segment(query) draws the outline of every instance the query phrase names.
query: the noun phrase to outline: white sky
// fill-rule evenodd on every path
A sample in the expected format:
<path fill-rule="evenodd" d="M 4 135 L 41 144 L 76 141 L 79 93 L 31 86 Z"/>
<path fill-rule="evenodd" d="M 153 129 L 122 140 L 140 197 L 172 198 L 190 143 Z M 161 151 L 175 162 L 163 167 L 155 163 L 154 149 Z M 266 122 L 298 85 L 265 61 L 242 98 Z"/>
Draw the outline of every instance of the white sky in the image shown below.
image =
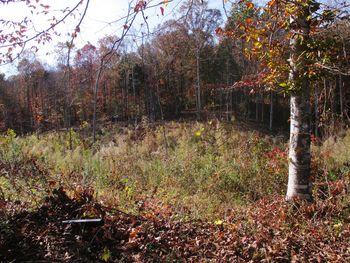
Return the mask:
<path fill-rule="evenodd" d="M 74 43 L 79 48 L 89 41 L 91 44 L 96 44 L 98 40 L 107 35 L 119 35 L 124 24 L 124 20 L 117 23 L 109 24 L 110 22 L 115 21 L 123 17 L 127 14 L 129 0 L 90 0 L 89 9 L 80 28 L 81 30 Z M 49 20 L 54 14 L 58 19 L 63 16 L 62 9 L 75 6 L 79 0 L 40 0 L 40 3 L 51 6 L 49 15 L 32 15 L 24 3 L 13 3 L 6 5 L 0 5 L 0 18 L 5 20 L 20 21 L 26 16 L 33 20 L 36 31 L 40 31 L 49 26 L 48 18 Z M 69 35 L 74 29 L 79 20 L 79 16 L 74 18 L 72 17 L 66 20 L 65 24 L 60 25 L 57 29 L 61 35 L 52 39 L 54 40 L 48 44 L 41 46 L 37 54 L 37 58 L 49 66 L 54 66 L 55 60 L 54 52 L 56 43 L 60 41 L 65 42 L 70 39 Z M 170 18 L 172 18 L 174 13 L 185 0 L 175 0 L 164 7 L 164 16 L 162 16 L 159 6 L 146 11 L 145 15 L 149 17 L 147 20 L 152 32 L 152 28 Z M 147 32 L 145 24 L 140 28 L 143 23 L 142 17 L 140 14 L 138 19 L 134 24 L 134 29 L 132 32 L 140 33 L 142 31 Z M 9 75 L 16 73 L 15 64 L 11 66 L 0 66 L 0 71 Z M 222 10 L 222 0 L 209 0 L 209 7 Z M 156 4 L 163 0 L 148 0 L 148 5 Z M 37 43 L 31 42 L 25 47 L 29 48 Z M 85 5 L 85 1 L 79 10 L 82 11 Z M 137 0 L 133 0 L 134 7 Z"/>
<path fill-rule="evenodd" d="M 119 19 L 123 17 L 127 14 L 128 2 L 132 1 L 134 7 L 137 0 L 91 0 L 88 11 L 81 27 L 81 31 L 75 40 L 74 44 L 79 48 L 89 41 L 96 46 L 97 41 L 107 35 L 120 35 L 121 29 L 124 24 L 124 20 L 118 23 L 108 24 L 111 22 Z M 51 6 L 49 15 L 32 15 L 25 3 L 21 2 L 6 4 L 0 4 L 0 19 L 16 21 L 20 21 L 26 16 L 33 20 L 36 31 L 40 31 L 48 27 L 49 22 L 47 20 L 54 15 L 59 19 L 63 16 L 62 9 L 75 6 L 80 0 L 40 0 L 39 3 L 45 4 Z M 65 42 L 71 39 L 69 34 L 72 33 L 79 19 L 79 13 L 76 18 L 72 17 L 66 20 L 65 24 L 61 24 L 57 29 L 61 34 L 60 37 L 55 37 L 52 42 L 41 47 L 36 56 L 42 63 L 48 67 L 54 67 L 56 58 L 54 54 L 57 42 Z M 174 16 L 175 12 L 186 0 L 174 0 L 166 6 L 163 5 L 166 13 L 162 16 L 159 6 L 145 11 L 151 30 L 155 26 Z M 12 65 L 4 66 L 0 66 L 0 73 L 4 73 L 7 75 L 16 74 L 16 62 Z M 143 23 L 141 15 L 138 20 L 134 22 L 134 28 L 131 32 L 140 34 L 142 31 L 146 32 L 145 24 L 140 30 L 140 28 Z M 223 14 L 223 0 L 208 0 L 210 8 L 218 8 Z M 148 6 L 162 2 L 163 0 L 147 0 Z M 332 3 L 340 2 L 341 0 L 321 0 L 321 2 Z M 262 4 L 267 2 L 267 0 L 256 0 L 255 2 Z M 30 42 L 25 48 L 30 48 L 36 42 Z M 80 8 L 81 12 L 85 5 L 86 0 Z M 228 12 L 230 8 L 228 4 L 225 5 Z M 350 0 L 342 0 L 346 2 Z M 6 53 L 6 50 L 1 51 Z"/>

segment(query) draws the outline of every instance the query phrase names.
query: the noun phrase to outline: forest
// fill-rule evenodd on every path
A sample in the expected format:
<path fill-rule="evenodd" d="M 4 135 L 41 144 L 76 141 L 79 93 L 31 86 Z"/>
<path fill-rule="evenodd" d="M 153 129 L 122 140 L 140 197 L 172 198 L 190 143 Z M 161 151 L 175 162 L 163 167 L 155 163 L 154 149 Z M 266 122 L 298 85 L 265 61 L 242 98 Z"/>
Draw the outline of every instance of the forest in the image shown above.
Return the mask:
<path fill-rule="evenodd" d="M 94 44 L 88 41 L 79 46 L 77 39 L 91 4 L 89 0 L 75 1 L 77 5 L 60 11 L 62 18 L 52 18 L 48 27 L 31 35 L 31 20 L 26 17 L 19 22 L 0 18 L 0 71 L 9 64 L 16 68 L 15 75 L 0 73 L 0 262 L 350 262 L 350 90 L 350 1 L 282 0 L 259 1 L 243 0 L 223 0 L 218 10 L 204 0 L 127 1 L 129 6 L 119 33 L 105 36 Z M 49 0 L 24 1 L 0 0 L 0 7 L 21 4 L 35 15 L 49 16 L 52 11 Z M 58 26 L 70 17 L 74 17 L 74 29 L 67 41 L 52 42 L 53 35 L 59 35 Z M 54 46 L 55 65 L 47 65 L 36 54 L 44 45 Z M 170 12 L 172 16 L 153 28 L 147 10 L 157 10 L 159 18 Z M 141 22 L 144 30 L 133 30 Z"/>

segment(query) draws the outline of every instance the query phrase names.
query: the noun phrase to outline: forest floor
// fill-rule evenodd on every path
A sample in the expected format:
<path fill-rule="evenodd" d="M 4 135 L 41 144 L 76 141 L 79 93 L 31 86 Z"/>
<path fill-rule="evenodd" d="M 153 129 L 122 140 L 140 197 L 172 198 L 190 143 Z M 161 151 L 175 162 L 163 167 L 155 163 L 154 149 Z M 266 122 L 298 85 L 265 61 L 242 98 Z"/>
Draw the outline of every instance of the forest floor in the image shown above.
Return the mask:
<path fill-rule="evenodd" d="M 199 220 L 183 221 L 172 220 L 169 207 L 164 215 L 159 208 L 146 209 L 138 216 L 130 215 L 116 209 L 104 207 L 94 202 L 87 192 L 71 199 L 61 190 L 56 190 L 51 197 L 46 199 L 45 204 L 35 211 L 23 211 L 9 214 L 16 204 L 6 204 L 6 221 L 1 222 L 0 250 L 1 262 L 250 262 L 350 262 L 350 247 L 349 206 L 339 208 L 339 199 L 345 197 L 337 196 L 329 200 L 312 204 L 302 204 L 292 207 L 284 202 L 282 198 L 277 196 L 271 199 L 262 199 L 243 213 L 237 213 L 233 210 L 230 220 L 209 222 Z M 103 218 L 103 223 L 99 225 L 86 223 L 64 224 L 63 220 L 87 217 Z"/>
<path fill-rule="evenodd" d="M 81 136 L 73 134 L 74 148 L 67 153 L 67 136 L 54 134 L 17 138 L 11 131 L 1 139 L 0 187 L 0 262 L 350 262 L 350 175 L 346 158 L 347 146 L 350 136 L 324 142 L 318 147 L 313 147 L 314 202 L 310 203 L 286 203 L 284 199 L 286 164 L 284 143 L 263 134 L 239 132 L 219 123 L 197 124 L 186 125 L 170 123 L 165 127 L 140 131 L 116 131 L 117 136 L 106 131 L 100 138 L 99 147 L 90 151 Z M 67 219 L 103 219 L 97 223 L 66 223 Z M 164 149 L 164 133 L 167 137 L 168 149 Z M 106 173 L 104 167 L 108 171 L 115 169 L 116 173 Z M 110 141 L 121 139 L 111 146 Z M 136 132 L 142 139 L 134 138 Z"/>

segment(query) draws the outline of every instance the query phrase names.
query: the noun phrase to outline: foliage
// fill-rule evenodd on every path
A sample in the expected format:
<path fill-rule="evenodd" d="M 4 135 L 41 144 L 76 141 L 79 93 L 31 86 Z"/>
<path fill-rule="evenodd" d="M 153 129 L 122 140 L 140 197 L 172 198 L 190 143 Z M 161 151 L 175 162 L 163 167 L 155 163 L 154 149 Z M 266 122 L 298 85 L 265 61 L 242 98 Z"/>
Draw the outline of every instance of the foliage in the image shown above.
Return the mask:
<path fill-rule="evenodd" d="M 136 130 L 115 126 L 103 132 L 94 148 L 85 147 L 86 139 L 76 133 L 72 151 L 66 144 L 66 133 L 49 133 L 18 138 L 10 131 L 2 137 L 1 149 L 8 147 L 15 141 L 17 146 L 13 154 L 7 155 L 6 151 L 1 151 L 0 204 L 4 209 L 0 217 L 0 247 L 0 251 L 6 251 L 5 260 L 26 258 L 56 260 L 65 256 L 67 262 L 78 257 L 86 262 L 100 260 L 129 260 L 138 259 L 147 262 L 190 259 L 194 261 L 270 260 L 281 261 L 337 261 L 350 258 L 348 248 L 349 230 L 349 167 L 343 164 L 349 161 L 346 153 L 349 135 L 313 145 L 314 196 L 316 201 L 312 204 L 302 203 L 289 206 L 282 197 L 286 182 L 287 166 L 286 158 L 287 148 L 283 140 L 245 129 L 241 130 L 231 124 L 215 121 L 200 123 L 168 123 L 164 126 L 154 126 L 145 119 Z M 67 219 L 103 217 L 104 227 L 65 226 L 60 222 Z M 80 242 L 69 243 L 79 237 Z M 166 144 L 163 129 L 166 129 Z"/>
<path fill-rule="evenodd" d="M 95 202 L 90 191 L 77 191 L 71 198 L 61 189 L 55 190 L 40 208 L 32 212 L 16 212 L 16 205 L 9 202 L 6 206 L 6 221 L 1 220 L 0 238 L 1 260 L 9 261 L 16 260 L 43 260 L 67 262 L 75 261 L 94 262 L 101 260 L 105 262 L 160 262 L 230 262 L 265 261 L 284 262 L 288 261 L 305 262 L 321 262 L 325 261 L 340 262 L 347 262 L 350 258 L 348 243 L 350 235 L 349 220 L 350 211 L 348 205 L 349 197 L 346 193 L 349 189 L 349 177 L 339 182 L 345 189 L 324 200 L 318 198 L 314 204 L 300 203 L 290 207 L 279 194 L 262 198 L 257 202 L 243 208 L 231 208 L 225 216 L 210 222 L 177 220 L 173 215 L 173 207 L 156 201 L 142 203 L 142 215 L 134 216 L 123 212 L 113 207 L 108 207 Z M 63 220 L 74 218 L 84 218 L 84 214 L 91 214 L 96 218 L 103 218 L 103 225 L 85 224 L 62 224 Z"/>
<path fill-rule="evenodd" d="M 217 28 L 217 33 L 223 36 L 239 38 L 243 39 L 248 45 L 245 49 L 245 53 L 249 59 L 255 60 L 259 69 L 258 71 L 261 76 L 259 85 L 263 84 L 265 88 L 280 90 L 287 92 L 298 89 L 298 85 L 295 83 L 288 82 L 288 75 L 291 69 L 289 60 L 290 54 L 290 41 L 293 39 L 301 43 L 305 48 L 306 52 L 295 61 L 297 65 L 303 60 L 305 65 L 300 70 L 304 71 L 298 73 L 302 79 L 306 77 L 313 81 L 320 79 L 325 73 L 330 72 L 335 73 L 338 66 L 345 59 L 339 47 L 343 46 L 341 38 L 332 34 L 333 28 L 341 24 L 336 14 L 339 10 L 328 7 L 321 7 L 320 3 L 314 0 L 302 1 L 279 1 L 274 0 L 268 1 L 264 7 L 259 7 L 249 0 L 241 0 L 234 7 L 231 15 L 226 25 L 225 29 Z M 300 21 L 296 17 L 307 14 L 304 27 L 309 29 L 308 37 L 295 31 Z"/>
<path fill-rule="evenodd" d="M 139 199 L 154 198 L 172 204 L 179 215 L 197 218 L 217 216 L 225 213 L 229 206 L 249 203 L 271 194 L 283 194 L 287 178 L 287 162 L 286 157 L 288 149 L 285 142 L 259 133 L 245 130 L 241 131 L 231 124 L 214 121 L 203 123 L 168 123 L 164 128 L 153 126 L 145 120 L 137 129 L 117 128 L 104 131 L 105 135 L 99 136 L 99 143 L 90 150 L 88 141 L 75 132 L 72 133 L 73 149 L 69 150 L 67 133 L 52 133 L 28 136 L 23 138 L 14 138 L 13 134 L 2 137 L 9 142 L 2 145 L 1 159 L 8 174 L 14 173 L 13 164 L 23 166 L 18 174 L 34 173 L 28 177 L 40 181 L 38 197 L 45 196 L 45 188 L 50 192 L 53 186 L 63 185 L 68 191 L 75 191 L 77 186 L 93 188 L 98 199 L 111 204 L 117 203 L 124 210 L 137 213 Z M 312 147 L 315 153 L 314 174 L 320 173 L 324 175 L 331 172 L 337 174 L 340 169 L 346 174 L 342 164 L 348 162 L 345 152 L 339 155 L 339 151 L 346 151 L 346 137 L 335 147 L 329 145 L 327 141 L 324 146 Z M 24 176 L 13 177 L 11 182 L 6 175 L 2 180 L 7 185 L 5 193 L 11 189 L 11 184 L 18 181 L 17 185 L 22 185 L 16 194 L 12 193 L 6 196 L 24 201 L 29 201 Z M 45 175 L 39 176 L 41 170 Z M 190 199 L 194 206 L 189 205 Z"/>

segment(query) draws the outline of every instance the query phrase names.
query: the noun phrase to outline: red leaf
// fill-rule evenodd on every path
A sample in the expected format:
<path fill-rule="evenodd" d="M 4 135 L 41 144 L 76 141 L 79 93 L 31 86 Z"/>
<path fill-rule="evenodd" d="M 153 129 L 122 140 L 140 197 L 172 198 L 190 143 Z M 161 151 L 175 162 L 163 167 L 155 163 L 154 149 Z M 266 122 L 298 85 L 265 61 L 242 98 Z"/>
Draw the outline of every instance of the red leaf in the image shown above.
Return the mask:
<path fill-rule="evenodd" d="M 247 18 L 246 21 L 247 24 L 251 24 L 253 21 L 253 19 L 251 18 Z"/>
<path fill-rule="evenodd" d="M 164 8 L 162 7 L 160 7 L 161 13 L 163 17 L 164 15 Z"/>
<path fill-rule="evenodd" d="M 224 32 L 224 30 L 220 27 L 219 27 L 215 29 L 215 33 L 218 35 L 222 35 Z"/>

